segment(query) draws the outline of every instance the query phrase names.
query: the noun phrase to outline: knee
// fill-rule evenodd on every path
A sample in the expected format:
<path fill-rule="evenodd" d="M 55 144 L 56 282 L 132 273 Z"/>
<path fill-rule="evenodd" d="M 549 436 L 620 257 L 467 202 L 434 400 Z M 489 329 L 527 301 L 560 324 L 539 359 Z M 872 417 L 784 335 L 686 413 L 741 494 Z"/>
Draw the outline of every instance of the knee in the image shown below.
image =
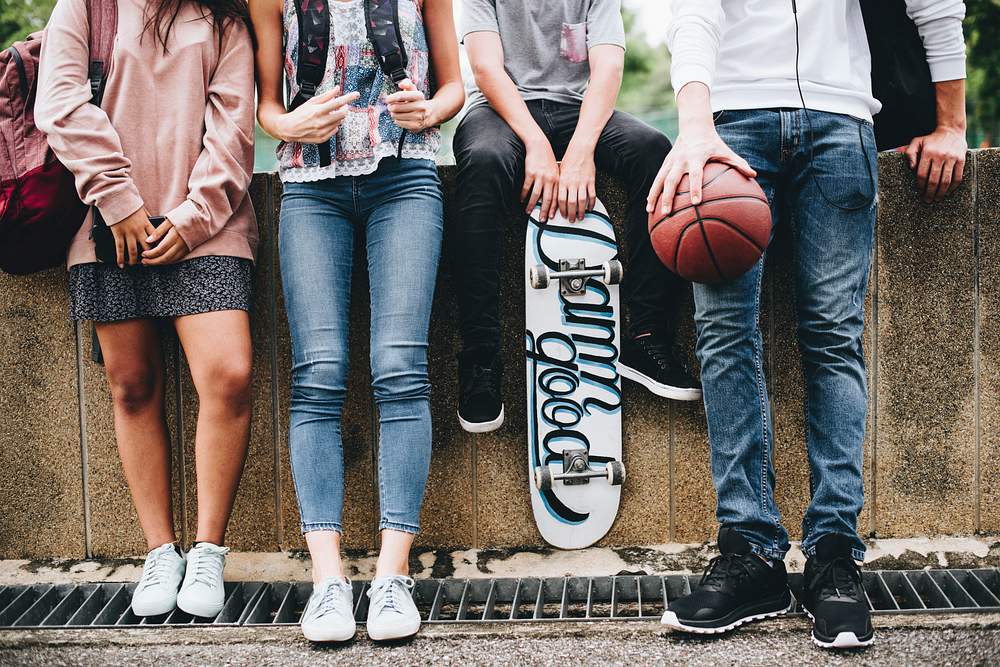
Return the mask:
<path fill-rule="evenodd" d="M 385 345 L 373 355 L 372 368 L 372 378 L 373 392 L 377 403 L 427 397 L 430 393 L 430 385 L 427 373 L 426 346 L 418 346 L 410 344 Z"/>
<path fill-rule="evenodd" d="M 108 374 L 110 387 L 113 401 L 116 407 L 127 414 L 135 414 L 147 408 L 154 402 L 159 399 L 159 390 L 161 379 L 154 368 L 137 366 L 133 368 L 109 370 Z"/>
<path fill-rule="evenodd" d="M 465 142 L 456 149 L 456 160 L 459 167 L 459 174 L 467 177 L 476 174 L 488 174 L 495 178 L 506 178 L 512 180 L 517 168 L 518 157 L 516 149 L 501 137 L 493 137 L 481 135 Z"/>
<path fill-rule="evenodd" d="M 200 400 L 213 400 L 221 402 L 235 410 L 242 411 L 249 409 L 251 402 L 252 372 L 252 359 L 238 360 L 229 359 L 224 361 L 215 363 L 202 370 L 201 374 L 204 379 L 201 383 L 196 383 Z"/>
<path fill-rule="evenodd" d="M 292 404 L 323 404 L 336 407 L 342 405 L 346 392 L 346 380 L 348 372 L 347 359 L 336 357 L 296 362 L 292 374 Z"/>

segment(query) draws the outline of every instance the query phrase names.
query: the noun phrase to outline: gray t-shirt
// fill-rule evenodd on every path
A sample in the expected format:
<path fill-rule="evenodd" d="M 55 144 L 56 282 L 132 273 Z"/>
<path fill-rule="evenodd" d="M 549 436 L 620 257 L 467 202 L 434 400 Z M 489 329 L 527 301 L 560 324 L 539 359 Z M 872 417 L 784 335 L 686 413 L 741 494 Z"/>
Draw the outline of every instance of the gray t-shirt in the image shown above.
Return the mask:
<path fill-rule="evenodd" d="M 461 26 L 463 41 L 470 33 L 487 31 L 499 33 L 503 48 L 505 68 L 525 100 L 544 99 L 567 103 L 581 103 L 590 77 L 588 54 L 590 48 L 604 43 L 625 47 L 625 33 L 621 11 L 621 0 L 463 0 Z M 486 101 L 472 81 L 469 91 L 470 107 Z"/>

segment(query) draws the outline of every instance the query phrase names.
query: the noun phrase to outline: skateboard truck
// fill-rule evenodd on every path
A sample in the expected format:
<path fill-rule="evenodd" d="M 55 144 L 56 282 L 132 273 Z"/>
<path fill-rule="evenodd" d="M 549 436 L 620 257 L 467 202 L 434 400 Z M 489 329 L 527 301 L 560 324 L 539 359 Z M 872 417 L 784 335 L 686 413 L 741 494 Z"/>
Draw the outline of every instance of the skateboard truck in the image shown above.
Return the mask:
<path fill-rule="evenodd" d="M 590 466 L 589 459 L 589 450 L 583 448 L 563 449 L 562 456 L 563 473 L 554 474 L 548 464 L 536 467 L 534 473 L 536 487 L 540 490 L 551 490 L 555 481 L 560 481 L 569 486 L 589 484 L 591 479 L 605 478 L 611 486 L 621 486 L 625 480 L 625 468 L 621 461 L 614 460 L 608 462 L 605 468 L 597 469 Z"/>
<path fill-rule="evenodd" d="M 585 292 L 587 279 L 593 277 L 601 277 L 607 285 L 615 285 L 622 281 L 624 271 L 621 262 L 617 260 L 611 260 L 603 264 L 598 268 L 590 269 L 586 268 L 586 259 L 566 260 L 559 260 L 559 271 L 552 271 L 544 264 L 535 265 L 529 269 L 529 281 L 533 289 L 545 289 L 549 284 L 551 279 L 558 279 L 560 284 L 560 291 L 565 296 L 581 295 Z"/>

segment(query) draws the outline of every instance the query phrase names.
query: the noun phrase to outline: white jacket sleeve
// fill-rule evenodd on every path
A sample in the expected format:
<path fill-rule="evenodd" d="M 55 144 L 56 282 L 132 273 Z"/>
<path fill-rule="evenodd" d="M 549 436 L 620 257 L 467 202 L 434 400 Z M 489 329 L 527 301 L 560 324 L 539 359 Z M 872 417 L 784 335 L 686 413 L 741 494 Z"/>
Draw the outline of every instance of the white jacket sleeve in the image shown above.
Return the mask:
<path fill-rule="evenodd" d="M 933 82 L 956 80 L 966 78 L 966 52 L 962 24 L 966 11 L 964 0 L 906 0 L 908 15 L 916 24 L 925 48 Z"/>
<path fill-rule="evenodd" d="M 687 83 L 694 81 L 701 82 L 711 88 L 713 82 L 725 14 L 722 5 L 722 0 L 672 0 L 672 18 L 667 37 L 668 46 L 672 56 L 671 71 L 672 84 L 676 95 Z"/>

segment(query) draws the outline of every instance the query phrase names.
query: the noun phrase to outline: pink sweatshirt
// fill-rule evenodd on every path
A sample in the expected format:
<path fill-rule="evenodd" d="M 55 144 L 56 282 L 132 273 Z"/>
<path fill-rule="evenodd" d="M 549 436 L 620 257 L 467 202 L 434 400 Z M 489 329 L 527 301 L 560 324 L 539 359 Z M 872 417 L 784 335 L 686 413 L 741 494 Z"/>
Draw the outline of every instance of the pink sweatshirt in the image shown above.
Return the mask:
<path fill-rule="evenodd" d="M 78 192 L 85 203 L 97 206 L 107 224 L 116 224 L 144 206 L 151 216 L 167 216 L 192 252 L 186 258 L 217 255 L 254 259 L 258 240 L 256 219 L 248 193 L 254 163 L 254 78 L 252 45 L 245 25 L 233 22 L 226 30 L 221 44 L 209 18 L 204 20 L 194 3 L 186 3 L 173 27 L 166 55 L 152 34 L 144 34 L 146 0 L 119 0 L 118 30 L 102 108 L 90 104 L 88 30 L 86 0 L 59 0 L 49 23 L 41 57 L 35 118 L 57 156 L 75 176 Z M 70 247 L 68 266 L 96 261 L 89 215 Z"/>

